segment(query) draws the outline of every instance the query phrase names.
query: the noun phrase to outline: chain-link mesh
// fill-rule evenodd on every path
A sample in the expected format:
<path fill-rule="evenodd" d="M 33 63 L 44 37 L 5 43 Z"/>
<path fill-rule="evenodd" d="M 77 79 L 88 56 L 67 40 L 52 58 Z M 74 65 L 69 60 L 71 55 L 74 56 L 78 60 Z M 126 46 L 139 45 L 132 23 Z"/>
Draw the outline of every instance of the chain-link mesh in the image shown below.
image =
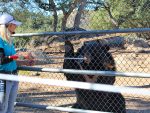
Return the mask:
<path fill-rule="evenodd" d="M 54 37 L 52 42 L 49 43 L 49 46 L 42 46 L 42 41 L 44 44 L 45 38 L 38 37 L 32 37 L 32 41 L 35 38 L 35 42 L 32 42 L 31 46 L 27 45 L 20 50 L 26 51 L 31 51 L 35 57 L 36 63 L 37 63 L 36 67 L 51 68 L 57 68 L 87 70 L 115 71 L 122 72 L 146 73 L 150 73 L 149 64 L 149 42 L 141 38 L 136 37 L 136 33 L 119 33 L 121 34 L 103 35 L 80 35 L 72 36 L 73 38 L 66 36 L 61 37 L 64 41 L 57 42 L 60 37 Z M 44 105 L 57 106 L 72 107 L 76 108 L 96 110 L 101 111 L 105 111 L 109 110 L 114 112 L 122 113 L 124 109 L 129 112 L 139 112 L 137 113 L 149 112 L 149 97 L 133 95 L 118 94 L 101 92 L 97 91 L 78 89 L 62 87 L 52 87 L 45 85 L 24 83 L 20 83 L 20 87 L 18 95 L 17 102 L 26 103 L 30 103 Z M 81 81 L 86 82 L 107 84 L 123 86 L 131 86 L 137 88 L 143 88 L 149 91 L 150 78 L 122 77 L 114 77 L 86 75 L 78 75 L 58 73 L 40 72 L 24 71 L 20 71 L 20 74 L 23 75 L 45 78 L 60 80 L 64 80 Z M 15 110 L 21 109 L 20 107 Z"/>
<path fill-rule="evenodd" d="M 150 73 L 150 32 L 143 32 L 139 31 L 140 32 L 108 34 L 107 32 L 102 34 L 91 34 L 93 35 L 86 34 L 82 35 L 79 33 L 75 35 L 54 35 L 46 36 L 16 37 L 14 41 L 17 52 L 23 51 L 31 52 L 35 57 L 37 67 L 75 69 L 83 70 L 81 69 L 89 70 L 112 71 L 122 72 L 145 73 Z M 149 14 L 150 12 L 150 0 L 61 0 L 20 0 L 22 1 L 14 0 L 10 1 L 6 0 L 0 0 L 0 12 L 2 13 L 7 12 L 12 14 L 19 20 L 23 22 L 22 27 L 18 28 L 17 32 L 21 33 L 42 32 L 69 31 L 77 31 L 113 29 L 132 28 L 150 28 Z M 70 107 L 77 108 L 101 111 L 110 111 L 120 113 L 124 113 L 125 108 L 127 113 L 150 113 L 150 97 L 132 95 L 108 93 L 89 90 L 81 90 L 73 88 L 59 87 L 38 84 L 24 83 L 20 82 L 19 88 L 17 102 L 37 105 Z M 19 74 L 28 76 L 60 80 L 68 80 L 96 83 L 101 83 L 122 86 L 127 86 L 149 90 L 150 86 L 150 78 L 130 77 L 117 77 L 78 75 L 58 73 L 27 71 L 20 70 Z M 16 106 L 16 112 L 22 113 L 27 112 L 44 113 L 53 112 L 55 113 L 59 111 L 53 111 L 29 108 L 21 107 Z"/>

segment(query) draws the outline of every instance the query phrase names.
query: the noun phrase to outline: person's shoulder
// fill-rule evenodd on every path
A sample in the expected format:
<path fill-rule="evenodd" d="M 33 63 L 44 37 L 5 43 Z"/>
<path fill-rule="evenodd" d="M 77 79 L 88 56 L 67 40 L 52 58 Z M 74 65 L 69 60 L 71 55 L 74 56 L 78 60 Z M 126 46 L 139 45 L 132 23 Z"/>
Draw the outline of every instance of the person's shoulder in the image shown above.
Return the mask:
<path fill-rule="evenodd" d="M 0 36 L 0 41 L 3 41 L 1 34 Z"/>
<path fill-rule="evenodd" d="M 0 43 L 3 43 L 3 40 L 1 36 L 0 37 Z"/>
<path fill-rule="evenodd" d="M 0 35 L 0 48 L 2 48 L 4 43 L 3 39 L 2 39 Z"/>

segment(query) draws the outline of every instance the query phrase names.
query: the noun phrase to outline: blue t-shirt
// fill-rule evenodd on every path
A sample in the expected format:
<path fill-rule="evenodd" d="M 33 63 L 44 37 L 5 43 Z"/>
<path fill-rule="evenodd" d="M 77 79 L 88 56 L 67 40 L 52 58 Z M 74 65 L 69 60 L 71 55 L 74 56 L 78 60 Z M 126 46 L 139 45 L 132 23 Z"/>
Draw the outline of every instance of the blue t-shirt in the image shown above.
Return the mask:
<path fill-rule="evenodd" d="M 0 48 L 3 48 L 4 50 L 5 57 L 6 56 L 10 56 L 16 54 L 16 52 L 13 44 L 9 44 L 9 43 L 3 40 L 2 39 L 0 36 Z M 12 60 L 14 61 L 10 61 L 12 62 L 6 64 L 0 65 L 0 71 L 13 71 L 17 69 L 17 66 L 16 61 Z"/>

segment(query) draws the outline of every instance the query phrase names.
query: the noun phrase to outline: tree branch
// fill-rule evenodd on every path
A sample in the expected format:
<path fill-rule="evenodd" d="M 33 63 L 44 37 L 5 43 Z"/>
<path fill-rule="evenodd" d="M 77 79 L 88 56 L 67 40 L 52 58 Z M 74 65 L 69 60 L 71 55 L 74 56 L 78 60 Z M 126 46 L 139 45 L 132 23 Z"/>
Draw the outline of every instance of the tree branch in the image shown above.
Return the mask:
<path fill-rule="evenodd" d="M 117 21 L 113 16 L 111 10 L 111 6 L 109 4 L 105 2 L 103 5 L 105 10 L 107 11 L 110 18 L 110 20 L 113 24 L 115 27 L 115 28 L 119 28 L 119 25 Z"/>

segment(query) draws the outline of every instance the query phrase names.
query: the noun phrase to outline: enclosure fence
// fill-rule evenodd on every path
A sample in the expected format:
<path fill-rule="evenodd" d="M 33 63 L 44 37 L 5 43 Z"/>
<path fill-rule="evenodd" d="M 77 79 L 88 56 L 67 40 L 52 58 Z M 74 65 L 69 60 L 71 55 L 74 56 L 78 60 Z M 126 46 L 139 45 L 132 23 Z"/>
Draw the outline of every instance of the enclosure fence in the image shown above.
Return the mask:
<path fill-rule="evenodd" d="M 0 79 L 2 80 L 6 80 L 20 82 L 27 82 L 31 83 L 44 85 L 45 84 L 51 86 L 51 85 L 56 86 L 62 86 L 76 88 L 86 89 L 93 90 L 109 92 L 120 93 L 130 94 L 139 95 L 150 96 L 150 91 L 137 88 L 123 87 L 109 85 L 99 84 L 88 83 L 80 82 L 67 81 L 47 79 L 38 78 L 22 76 L 21 74 L 20 76 L 5 74 L 0 74 Z M 107 112 L 102 112 L 87 110 L 73 109 L 69 108 L 57 107 L 48 106 L 44 108 L 44 107 L 36 105 L 29 103 L 30 104 L 22 103 L 18 103 L 17 105 L 28 107 L 39 107 L 41 110 L 41 108 L 55 110 L 71 112 L 89 113 L 105 113 Z M 150 75 L 149 73 L 149 77 L 150 79 Z"/>
<path fill-rule="evenodd" d="M 12 35 L 16 38 L 22 38 L 28 41 L 23 41 L 16 45 L 17 49 L 17 52 L 21 51 L 28 52 L 28 51 L 33 53 L 35 57 L 36 65 L 31 67 L 19 67 L 19 76 L 7 77 L 5 79 L 10 80 L 20 81 L 19 90 L 16 105 L 16 111 L 24 110 L 25 111 L 30 108 L 33 111 L 37 111 L 47 113 L 50 108 L 54 113 L 59 112 L 81 112 L 85 113 L 88 112 L 92 113 L 101 112 L 116 112 L 113 110 L 120 110 L 120 113 L 124 113 L 124 106 L 126 112 L 129 113 L 137 112 L 138 113 L 146 113 L 150 111 L 149 105 L 150 95 L 150 91 L 149 87 L 150 83 L 150 72 L 149 41 L 139 37 L 139 33 L 150 33 L 150 28 L 136 28 L 134 29 L 104 30 L 88 31 L 76 30 L 72 29 L 65 32 L 52 32 L 34 33 L 18 34 Z M 74 49 L 74 57 L 69 50 L 67 54 L 68 46 L 66 41 L 70 41 Z M 87 62 L 89 57 L 91 58 L 89 65 Z M 81 106 L 74 107 L 77 103 Z M 4 79 L 1 75 L 0 74 L 0 79 Z M 104 49 L 99 49 L 98 47 L 102 47 Z M 111 101 L 115 102 L 116 106 L 112 106 L 115 104 Z M 110 46 L 107 49 L 106 45 Z M 27 44 L 31 42 L 33 44 Z"/>

